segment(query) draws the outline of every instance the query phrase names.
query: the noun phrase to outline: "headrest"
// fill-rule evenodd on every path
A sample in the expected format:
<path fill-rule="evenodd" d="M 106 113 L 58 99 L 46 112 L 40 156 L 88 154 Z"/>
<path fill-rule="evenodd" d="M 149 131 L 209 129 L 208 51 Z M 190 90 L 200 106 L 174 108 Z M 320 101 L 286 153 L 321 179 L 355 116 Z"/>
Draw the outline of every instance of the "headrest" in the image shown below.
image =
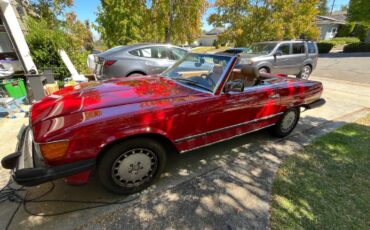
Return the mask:
<path fill-rule="evenodd" d="M 258 79 L 260 75 L 258 69 L 256 67 L 248 66 L 247 67 L 246 65 L 241 68 L 242 75 L 243 74 L 250 79 Z"/>

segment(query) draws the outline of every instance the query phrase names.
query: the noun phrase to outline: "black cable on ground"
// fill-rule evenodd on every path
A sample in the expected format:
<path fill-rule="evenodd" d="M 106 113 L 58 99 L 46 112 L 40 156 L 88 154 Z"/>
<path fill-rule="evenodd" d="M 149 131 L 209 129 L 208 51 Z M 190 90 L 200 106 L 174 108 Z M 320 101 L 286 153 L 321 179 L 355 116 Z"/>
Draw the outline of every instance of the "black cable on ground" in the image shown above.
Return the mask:
<path fill-rule="evenodd" d="M 39 200 L 52 192 L 55 188 L 55 184 L 51 181 L 51 187 L 44 193 L 31 199 L 27 199 L 29 192 L 22 187 L 18 188 L 14 188 L 10 186 L 14 182 L 10 181 L 8 184 L 3 187 L 0 191 L 0 204 L 7 201 L 15 203 L 19 203 L 16 209 L 12 214 L 6 226 L 6 230 L 8 229 L 12 222 L 20 207 L 23 206 L 26 213 L 32 216 L 37 216 L 48 217 L 66 214 L 80 211 L 102 207 L 112 205 L 122 204 L 130 202 L 135 200 L 140 197 L 137 195 L 130 199 L 119 200 L 111 202 L 100 201 L 91 201 L 69 200 L 58 199 L 44 200 Z M 89 207 L 79 208 L 61 212 L 53 213 L 35 213 L 29 210 L 27 206 L 28 203 L 44 203 L 47 202 L 73 203 L 88 204 L 95 204 Z M 20 192 L 27 192 L 23 197 Z"/>

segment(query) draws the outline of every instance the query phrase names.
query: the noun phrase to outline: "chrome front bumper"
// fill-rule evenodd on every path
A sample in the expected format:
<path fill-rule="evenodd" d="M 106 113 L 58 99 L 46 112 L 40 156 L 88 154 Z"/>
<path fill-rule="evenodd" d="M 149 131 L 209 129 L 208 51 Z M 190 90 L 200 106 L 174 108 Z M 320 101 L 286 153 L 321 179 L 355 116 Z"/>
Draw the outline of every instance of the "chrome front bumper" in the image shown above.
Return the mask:
<path fill-rule="evenodd" d="M 52 167 L 45 163 L 40 153 L 36 149 L 36 144 L 34 144 L 32 130 L 27 126 L 22 128 L 18 136 L 18 143 L 16 152 L 4 157 L 1 162 L 2 166 L 7 169 L 11 169 L 14 181 L 21 185 L 32 186 L 79 173 L 92 168 L 95 164 L 96 159 L 90 159 L 61 165 Z"/>

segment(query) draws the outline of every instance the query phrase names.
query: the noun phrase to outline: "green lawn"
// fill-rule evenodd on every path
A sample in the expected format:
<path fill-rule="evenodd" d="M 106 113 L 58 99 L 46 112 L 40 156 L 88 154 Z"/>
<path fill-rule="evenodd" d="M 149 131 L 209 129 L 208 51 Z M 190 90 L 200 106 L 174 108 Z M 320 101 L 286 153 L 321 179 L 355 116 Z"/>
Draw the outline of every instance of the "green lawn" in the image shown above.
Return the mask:
<path fill-rule="evenodd" d="M 346 125 L 318 139 L 303 151 L 290 157 L 280 166 L 275 179 L 273 187 L 271 205 L 271 229 L 370 229 L 370 115 L 355 123 Z"/>
<path fill-rule="evenodd" d="M 221 45 L 219 49 L 217 49 L 213 46 L 198 46 L 200 47 L 196 47 L 191 50 L 192 52 L 201 53 L 215 52 L 219 52 L 227 49 L 231 47 L 221 47 Z"/>

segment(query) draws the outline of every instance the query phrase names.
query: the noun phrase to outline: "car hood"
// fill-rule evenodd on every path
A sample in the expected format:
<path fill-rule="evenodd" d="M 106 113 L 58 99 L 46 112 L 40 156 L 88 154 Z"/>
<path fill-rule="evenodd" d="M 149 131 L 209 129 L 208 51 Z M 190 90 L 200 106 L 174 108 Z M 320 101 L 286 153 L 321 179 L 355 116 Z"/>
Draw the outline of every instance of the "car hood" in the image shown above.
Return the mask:
<path fill-rule="evenodd" d="M 180 85 L 171 80 L 160 76 L 156 75 L 154 76 L 133 77 L 127 78 L 110 80 L 105 82 L 92 82 L 82 83 L 78 85 L 66 87 L 59 91 L 49 96 L 45 97 L 40 101 L 33 105 L 31 111 L 31 121 L 32 125 L 53 118 L 76 113 L 116 106 L 136 103 L 182 97 L 198 93 L 199 92 Z"/>

